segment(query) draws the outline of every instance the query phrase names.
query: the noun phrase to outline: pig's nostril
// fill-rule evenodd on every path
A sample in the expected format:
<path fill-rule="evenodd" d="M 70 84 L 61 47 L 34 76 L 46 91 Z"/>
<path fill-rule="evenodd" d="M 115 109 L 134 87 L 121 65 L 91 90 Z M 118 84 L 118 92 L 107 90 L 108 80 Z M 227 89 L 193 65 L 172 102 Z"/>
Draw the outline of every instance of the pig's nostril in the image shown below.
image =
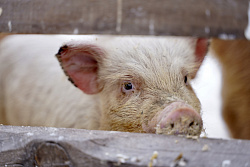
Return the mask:
<path fill-rule="evenodd" d="M 194 121 L 192 121 L 189 125 L 190 128 L 193 124 L 194 126 Z M 196 124 L 197 124 L 197 123 L 196 122 Z"/>
<path fill-rule="evenodd" d="M 173 129 L 174 128 L 174 124 L 172 122 L 171 124 L 171 128 Z"/>

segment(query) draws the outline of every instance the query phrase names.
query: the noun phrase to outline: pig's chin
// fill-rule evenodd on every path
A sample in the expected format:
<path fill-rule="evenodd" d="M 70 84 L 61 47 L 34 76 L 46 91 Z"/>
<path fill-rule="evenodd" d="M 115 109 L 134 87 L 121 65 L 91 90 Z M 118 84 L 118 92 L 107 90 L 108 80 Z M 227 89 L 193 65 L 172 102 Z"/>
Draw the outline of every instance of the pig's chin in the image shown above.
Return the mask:
<path fill-rule="evenodd" d="M 194 110 L 191 106 L 182 102 L 173 102 L 166 107 L 161 111 L 156 114 L 148 123 L 148 125 L 142 124 L 142 127 L 145 132 L 149 133 L 153 133 L 169 135 L 180 135 L 178 134 L 186 135 L 190 135 L 195 136 L 200 135 L 203 125 L 201 117 L 199 113 Z"/>

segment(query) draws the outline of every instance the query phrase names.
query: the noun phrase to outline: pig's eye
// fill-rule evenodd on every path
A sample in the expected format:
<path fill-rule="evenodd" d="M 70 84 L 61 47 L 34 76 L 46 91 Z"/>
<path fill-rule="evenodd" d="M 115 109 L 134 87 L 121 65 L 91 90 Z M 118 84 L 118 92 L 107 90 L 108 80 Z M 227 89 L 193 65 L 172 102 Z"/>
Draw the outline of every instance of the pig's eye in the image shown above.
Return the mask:
<path fill-rule="evenodd" d="M 184 78 L 184 81 L 186 85 L 188 84 L 187 81 L 187 74 Z"/>
<path fill-rule="evenodd" d="M 134 88 L 133 87 L 132 83 L 125 83 L 124 86 L 125 91 L 126 90 L 130 90 Z"/>
<path fill-rule="evenodd" d="M 134 92 L 134 85 L 130 82 L 125 82 L 123 83 L 122 92 L 126 93 L 133 92 Z"/>

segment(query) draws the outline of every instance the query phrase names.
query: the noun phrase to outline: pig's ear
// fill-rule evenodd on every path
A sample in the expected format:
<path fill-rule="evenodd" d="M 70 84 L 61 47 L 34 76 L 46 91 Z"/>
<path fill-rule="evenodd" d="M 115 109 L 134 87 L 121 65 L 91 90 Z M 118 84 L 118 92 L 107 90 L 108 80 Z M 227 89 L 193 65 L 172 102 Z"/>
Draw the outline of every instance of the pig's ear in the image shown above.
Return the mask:
<path fill-rule="evenodd" d="M 198 38 L 195 43 L 195 62 L 196 66 L 195 71 L 191 77 L 193 78 L 195 77 L 197 72 L 201 65 L 208 51 L 209 41 L 208 39 L 204 38 Z"/>
<path fill-rule="evenodd" d="M 69 78 L 70 81 L 77 87 L 87 94 L 94 94 L 100 92 L 100 88 L 98 86 L 97 72 L 98 70 L 98 64 L 101 60 L 101 59 L 104 55 L 104 54 L 103 50 L 94 45 L 82 44 L 75 45 L 71 44 L 67 45 L 65 45 L 60 48 L 58 53 L 56 56 L 58 59 L 65 73 Z"/>

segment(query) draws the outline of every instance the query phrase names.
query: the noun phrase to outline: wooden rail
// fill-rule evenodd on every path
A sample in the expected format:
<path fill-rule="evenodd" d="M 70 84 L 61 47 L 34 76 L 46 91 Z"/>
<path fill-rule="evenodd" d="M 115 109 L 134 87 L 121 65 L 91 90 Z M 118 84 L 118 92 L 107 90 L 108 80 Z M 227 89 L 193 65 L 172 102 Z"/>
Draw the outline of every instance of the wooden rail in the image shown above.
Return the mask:
<path fill-rule="evenodd" d="M 94 131 L 75 129 L 52 128 L 42 127 L 28 127 L 0 126 L 0 166 L 28 166 L 63 166 L 67 167 L 78 166 L 108 167 L 115 166 L 151 166 L 158 167 L 162 166 L 171 167 L 183 166 L 188 167 L 229 167 L 233 166 L 237 167 L 250 165 L 250 141 L 244 140 L 225 140 L 197 138 L 189 139 L 185 137 L 157 135 L 153 134 L 144 134 L 103 131 Z"/>
<path fill-rule="evenodd" d="M 248 0 L 158 0 L 78 0 L 70 1 L 66 0 L 0 0 L 0 32 L 9 33 L 44 34 L 108 34 L 131 35 L 166 35 L 189 36 L 211 37 L 232 38 L 244 38 L 244 32 L 248 23 Z"/>

